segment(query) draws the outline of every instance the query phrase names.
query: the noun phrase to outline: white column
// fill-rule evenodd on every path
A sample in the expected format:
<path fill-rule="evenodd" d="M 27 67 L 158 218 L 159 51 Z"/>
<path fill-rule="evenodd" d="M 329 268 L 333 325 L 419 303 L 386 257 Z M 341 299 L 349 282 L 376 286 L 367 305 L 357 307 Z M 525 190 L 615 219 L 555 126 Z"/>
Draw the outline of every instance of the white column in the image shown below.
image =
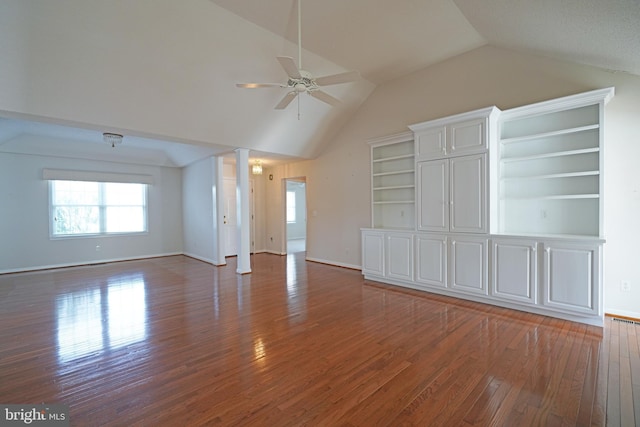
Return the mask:
<path fill-rule="evenodd" d="M 219 266 L 226 265 L 226 260 L 225 255 L 226 251 L 225 247 L 224 208 L 225 199 L 224 188 L 223 156 L 214 156 L 212 159 L 213 183 L 212 189 L 213 191 L 214 214 L 213 218 L 214 236 L 214 248 L 213 252 L 214 256 L 213 263 Z"/>
<path fill-rule="evenodd" d="M 237 213 L 237 236 L 238 240 L 237 247 L 237 268 L 236 272 L 240 274 L 251 273 L 250 258 L 250 216 L 249 195 L 250 191 L 249 180 L 249 149 L 236 149 L 236 191 Z"/>

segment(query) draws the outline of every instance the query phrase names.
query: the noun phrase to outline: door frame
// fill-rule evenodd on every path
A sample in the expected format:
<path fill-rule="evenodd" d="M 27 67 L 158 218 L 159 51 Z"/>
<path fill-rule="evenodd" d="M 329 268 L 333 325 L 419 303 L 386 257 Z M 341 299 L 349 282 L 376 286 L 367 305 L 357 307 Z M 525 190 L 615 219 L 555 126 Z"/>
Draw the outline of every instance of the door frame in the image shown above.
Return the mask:
<path fill-rule="evenodd" d="M 296 177 L 282 178 L 282 195 L 283 193 L 282 202 L 282 225 L 283 223 L 282 232 L 282 241 L 284 247 L 282 251 L 283 255 L 288 253 L 287 213 L 287 199 L 286 195 L 287 191 L 287 182 L 300 182 L 304 184 L 305 201 L 304 205 L 305 219 L 305 252 L 308 246 L 307 244 L 308 236 L 308 214 L 308 201 L 307 180 L 306 176 L 298 176 Z"/>

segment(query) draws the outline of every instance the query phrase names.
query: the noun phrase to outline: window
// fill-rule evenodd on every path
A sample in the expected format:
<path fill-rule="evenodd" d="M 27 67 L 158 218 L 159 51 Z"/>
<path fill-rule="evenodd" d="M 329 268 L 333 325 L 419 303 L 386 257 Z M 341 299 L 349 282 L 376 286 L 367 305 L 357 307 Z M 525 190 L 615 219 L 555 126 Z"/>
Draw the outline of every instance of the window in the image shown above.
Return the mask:
<path fill-rule="evenodd" d="M 138 233 L 147 231 L 147 207 L 146 184 L 51 180 L 50 185 L 50 201 L 51 235 L 55 237 L 127 233 Z"/>
<path fill-rule="evenodd" d="M 288 223 L 296 223 L 296 193 L 293 191 L 286 191 L 286 215 Z"/>

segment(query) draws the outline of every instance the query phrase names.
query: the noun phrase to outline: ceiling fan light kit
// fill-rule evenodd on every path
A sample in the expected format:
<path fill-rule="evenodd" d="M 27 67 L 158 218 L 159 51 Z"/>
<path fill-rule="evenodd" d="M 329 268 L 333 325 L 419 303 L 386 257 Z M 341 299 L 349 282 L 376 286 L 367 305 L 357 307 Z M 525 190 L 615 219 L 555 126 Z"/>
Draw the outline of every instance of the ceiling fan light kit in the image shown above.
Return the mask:
<path fill-rule="evenodd" d="M 279 56 L 277 59 L 286 73 L 287 73 L 288 79 L 286 84 L 268 83 L 239 83 L 235 86 L 242 88 L 258 88 L 277 87 L 284 88 L 289 90 L 275 107 L 276 110 L 285 109 L 299 94 L 306 93 L 317 99 L 330 105 L 335 107 L 341 101 L 320 89 L 324 86 L 353 82 L 357 80 L 361 77 L 357 71 L 350 71 L 316 78 L 309 72 L 302 69 L 301 23 L 301 9 L 300 0 L 298 0 L 298 61 L 297 65 L 293 58 L 285 56 Z"/>

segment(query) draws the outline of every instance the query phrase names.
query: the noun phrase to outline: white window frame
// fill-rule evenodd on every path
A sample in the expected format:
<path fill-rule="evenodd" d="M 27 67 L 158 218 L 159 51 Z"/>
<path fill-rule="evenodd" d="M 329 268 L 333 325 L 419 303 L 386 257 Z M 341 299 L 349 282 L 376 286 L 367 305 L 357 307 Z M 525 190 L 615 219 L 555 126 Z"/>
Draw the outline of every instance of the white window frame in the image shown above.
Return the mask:
<path fill-rule="evenodd" d="M 98 206 L 99 214 L 99 225 L 100 231 L 96 233 L 88 233 L 58 234 L 54 233 L 55 227 L 55 206 L 53 202 L 54 186 L 56 181 L 68 181 L 64 179 L 49 180 L 49 200 L 48 204 L 49 212 L 49 235 L 51 240 L 112 236 L 126 236 L 143 235 L 148 234 L 148 184 L 144 183 L 126 183 L 131 184 L 142 185 L 144 195 L 143 215 L 143 226 L 144 230 L 140 231 L 124 232 L 106 232 L 106 210 L 109 206 L 105 202 L 105 185 L 112 183 L 120 184 L 123 182 L 113 182 L 91 181 L 99 184 Z M 78 182 L 80 180 L 70 180 Z"/>

